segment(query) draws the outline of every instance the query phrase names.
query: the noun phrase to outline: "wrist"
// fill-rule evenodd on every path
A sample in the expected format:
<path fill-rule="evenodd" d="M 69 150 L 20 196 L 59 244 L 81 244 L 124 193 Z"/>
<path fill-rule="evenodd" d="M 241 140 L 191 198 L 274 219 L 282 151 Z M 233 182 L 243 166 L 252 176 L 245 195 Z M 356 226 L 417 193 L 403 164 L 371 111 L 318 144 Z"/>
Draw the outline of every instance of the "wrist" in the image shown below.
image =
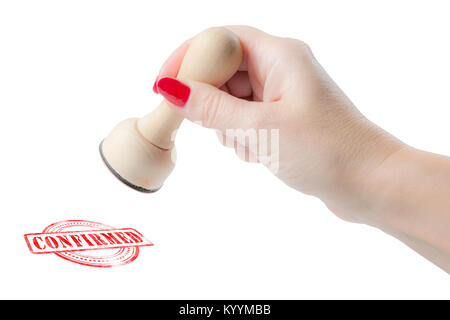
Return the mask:
<path fill-rule="evenodd" d="M 384 188 L 383 183 L 377 178 L 385 163 L 408 146 L 366 119 L 362 118 L 355 123 L 349 135 L 344 147 L 346 151 L 341 153 L 346 156 L 338 161 L 341 165 L 336 168 L 335 183 L 328 193 L 325 193 L 320 197 L 330 209 L 339 217 L 351 222 L 369 224 L 369 225 L 382 224 L 383 215 L 378 214 L 380 200 L 380 189 Z"/>
<path fill-rule="evenodd" d="M 450 205 L 450 158 L 444 156 L 422 151 L 407 146 L 400 149 L 385 160 L 377 168 L 368 178 L 366 192 L 370 201 L 370 207 L 368 213 L 371 219 L 368 223 L 383 230 L 393 230 L 417 239 L 434 247 L 442 249 L 448 254 L 450 250 L 450 220 L 448 216 Z"/>

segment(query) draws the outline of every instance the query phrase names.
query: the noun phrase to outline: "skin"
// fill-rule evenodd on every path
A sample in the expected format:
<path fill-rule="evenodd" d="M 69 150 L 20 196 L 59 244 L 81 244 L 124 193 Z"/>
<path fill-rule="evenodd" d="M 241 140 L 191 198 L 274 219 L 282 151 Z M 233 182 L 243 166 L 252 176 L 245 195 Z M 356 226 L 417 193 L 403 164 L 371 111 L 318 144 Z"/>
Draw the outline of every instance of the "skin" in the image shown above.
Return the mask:
<path fill-rule="evenodd" d="M 268 165 L 258 152 L 260 147 L 259 142 L 253 143 L 228 134 L 229 129 L 279 129 L 278 167 L 274 174 L 289 186 L 301 192 L 315 196 L 322 200 L 333 213 L 346 221 L 371 225 L 397 238 L 446 271 L 450 273 L 450 158 L 418 150 L 405 144 L 364 117 L 330 77 L 317 61 L 308 45 L 299 40 L 276 37 L 247 26 L 229 26 L 228 28 L 238 36 L 243 47 L 244 57 L 238 72 L 221 89 L 186 79 L 178 79 L 192 90 L 184 107 L 171 106 L 181 115 L 206 127 L 216 129 L 220 140 L 226 146 L 235 148 L 239 157 L 246 161 L 259 162 Z M 164 77 L 175 78 L 189 44 L 189 39 L 177 49 L 163 65 L 157 79 Z"/>

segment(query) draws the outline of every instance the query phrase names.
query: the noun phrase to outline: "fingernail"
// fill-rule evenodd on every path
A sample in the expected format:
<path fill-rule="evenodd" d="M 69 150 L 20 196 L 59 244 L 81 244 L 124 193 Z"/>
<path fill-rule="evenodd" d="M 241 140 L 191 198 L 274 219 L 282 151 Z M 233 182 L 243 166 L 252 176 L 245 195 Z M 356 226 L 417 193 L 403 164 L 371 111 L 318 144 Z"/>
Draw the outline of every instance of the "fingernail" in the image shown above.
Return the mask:
<path fill-rule="evenodd" d="M 158 94 L 159 93 L 158 90 L 157 86 L 158 78 L 160 77 L 157 77 L 154 83 L 153 88 L 154 93 Z"/>
<path fill-rule="evenodd" d="M 159 93 L 163 95 L 165 99 L 167 99 L 171 103 L 179 107 L 184 107 L 187 102 L 190 95 L 190 88 L 176 79 L 169 78 L 165 77 L 167 78 L 162 78 L 157 81 L 157 89 Z"/>

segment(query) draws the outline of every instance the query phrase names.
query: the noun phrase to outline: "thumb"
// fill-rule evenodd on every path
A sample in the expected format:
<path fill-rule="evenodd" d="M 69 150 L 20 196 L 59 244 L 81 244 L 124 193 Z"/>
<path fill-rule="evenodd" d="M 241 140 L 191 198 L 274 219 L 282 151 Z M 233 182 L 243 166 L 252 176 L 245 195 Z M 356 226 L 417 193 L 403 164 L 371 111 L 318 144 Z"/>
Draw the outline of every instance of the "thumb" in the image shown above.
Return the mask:
<path fill-rule="evenodd" d="M 185 79 L 181 80 L 166 77 L 160 79 L 157 83 L 158 92 L 168 101 L 172 109 L 184 117 L 192 121 L 197 122 L 205 127 L 217 129 L 224 132 L 228 129 L 245 129 L 256 128 L 263 111 L 264 102 L 253 102 L 237 98 L 213 86 L 199 82 Z"/>

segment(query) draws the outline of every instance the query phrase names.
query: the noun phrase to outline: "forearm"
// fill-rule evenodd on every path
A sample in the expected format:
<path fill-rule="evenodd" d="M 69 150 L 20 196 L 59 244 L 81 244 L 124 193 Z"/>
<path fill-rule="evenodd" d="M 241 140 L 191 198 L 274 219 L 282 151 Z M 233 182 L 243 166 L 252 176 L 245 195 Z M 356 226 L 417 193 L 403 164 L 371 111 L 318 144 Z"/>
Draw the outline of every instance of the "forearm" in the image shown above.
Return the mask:
<path fill-rule="evenodd" d="M 431 245 L 428 243 L 408 235 L 397 230 L 391 229 L 386 226 L 383 226 L 382 231 L 398 239 L 411 248 L 448 273 L 450 273 L 450 253 L 439 248 Z"/>
<path fill-rule="evenodd" d="M 368 223 L 396 237 L 435 263 L 448 272 L 450 272 L 450 157 L 424 152 L 408 147 L 404 147 L 390 156 L 375 170 L 367 177 L 366 190 L 370 202 Z"/>

